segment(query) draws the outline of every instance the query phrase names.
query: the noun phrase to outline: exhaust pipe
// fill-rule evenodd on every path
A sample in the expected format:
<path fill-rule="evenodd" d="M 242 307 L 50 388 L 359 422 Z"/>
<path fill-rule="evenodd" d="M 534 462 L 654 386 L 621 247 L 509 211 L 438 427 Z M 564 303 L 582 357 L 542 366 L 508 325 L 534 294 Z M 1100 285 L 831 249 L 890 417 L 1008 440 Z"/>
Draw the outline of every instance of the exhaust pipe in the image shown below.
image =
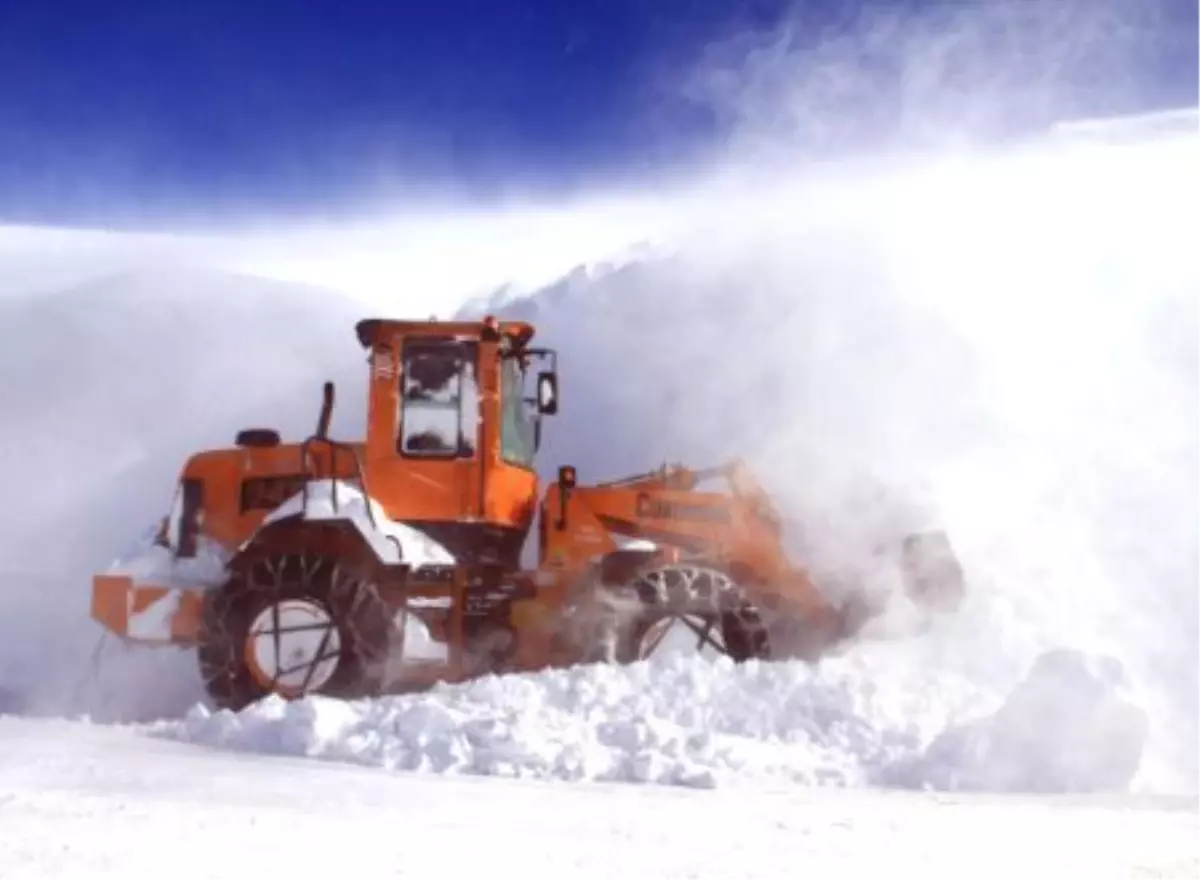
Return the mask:
<path fill-rule="evenodd" d="M 326 381 L 323 387 L 323 398 L 315 436 L 323 440 L 328 439 L 328 435 L 334 402 L 334 383 Z"/>

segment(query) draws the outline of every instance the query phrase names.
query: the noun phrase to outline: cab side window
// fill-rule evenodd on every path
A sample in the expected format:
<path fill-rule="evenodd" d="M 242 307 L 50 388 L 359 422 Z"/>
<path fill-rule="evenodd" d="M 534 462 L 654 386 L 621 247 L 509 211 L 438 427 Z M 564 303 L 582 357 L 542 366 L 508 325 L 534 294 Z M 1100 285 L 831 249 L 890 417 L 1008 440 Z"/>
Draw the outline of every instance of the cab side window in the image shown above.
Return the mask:
<path fill-rule="evenodd" d="M 537 449 L 536 414 L 532 408 L 525 392 L 526 375 L 519 362 L 514 358 L 508 358 L 503 362 L 501 374 L 501 444 L 503 461 L 526 468 L 532 468 Z"/>

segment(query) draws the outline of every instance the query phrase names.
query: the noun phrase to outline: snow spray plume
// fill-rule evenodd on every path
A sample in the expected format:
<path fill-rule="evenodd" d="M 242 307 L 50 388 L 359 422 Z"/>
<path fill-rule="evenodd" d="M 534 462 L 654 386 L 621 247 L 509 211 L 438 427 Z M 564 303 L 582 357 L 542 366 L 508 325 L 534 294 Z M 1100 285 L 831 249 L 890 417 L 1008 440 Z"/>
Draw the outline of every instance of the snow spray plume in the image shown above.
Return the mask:
<path fill-rule="evenodd" d="M 1034 130 L 1064 116 L 1119 113 L 1139 104 L 1139 93 L 1149 86 L 1165 57 L 1194 62 L 1194 37 L 1158 3 L 1129 4 L 1114 0 L 1011 0 L 984 4 L 876 4 L 849 4 L 835 13 L 825 8 L 810 14 L 799 7 L 772 29 L 739 32 L 708 46 L 678 88 L 684 96 L 710 112 L 724 131 L 730 132 L 730 157 L 789 163 L 798 153 L 833 152 L 874 143 L 924 146 L 983 141 Z"/>
<path fill-rule="evenodd" d="M 735 106 L 760 140 L 734 141 L 725 171 L 698 189 L 692 229 L 667 256 L 591 275 L 578 272 L 534 297 L 508 305 L 507 314 L 534 319 L 547 342 L 563 350 L 563 413 L 547 432 L 544 461 L 576 463 L 583 481 L 637 471 L 667 459 L 701 464 L 736 453 L 748 459 L 788 509 L 796 554 L 830 582 L 857 583 L 874 576 L 863 564 L 872 548 L 929 523 L 947 528 L 971 578 L 971 599 L 945 631 L 903 648 L 856 648 L 862 663 L 911 664 L 915 681 L 953 670 L 996 707 L 1043 652 L 1065 646 L 1119 658 L 1151 723 L 1142 785 L 1192 790 L 1197 770 L 1197 461 L 1196 292 L 1200 285 L 1186 231 L 1196 227 L 1195 138 L 1159 137 L 1119 145 L 1028 138 L 1007 147 L 834 159 L 803 157 L 756 182 L 753 170 L 767 141 L 787 155 L 795 125 L 774 126 L 772 113 L 804 108 L 805 130 L 819 130 L 821 104 L 810 100 L 813 77 L 788 78 L 783 54 L 749 59 L 741 74 L 753 99 Z"/>
<path fill-rule="evenodd" d="M 862 552 L 931 517 L 949 529 L 972 574 L 976 601 L 961 621 L 963 642 L 953 662 L 967 665 L 985 690 L 1011 686 L 1041 651 L 1065 644 L 1120 657 L 1151 717 L 1151 754 L 1144 776 L 1167 788 L 1193 788 L 1197 770 L 1197 459 L 1196 296 L 1200 281 L 1184 231 L 1196 227 L 1196 131 L 1115 145 L 1011 139 L 1010 149 L 963 147 L 1037 128 L 1082 108 L 1124 105 L 1139 87 L 1138 66 L 1178 38 L 1151 4 L 1008 3 L 910 16 L 869 9 L 842 38 L 814 37 L 801 14 L 767 37 L 717 46 L 691 82 L 725 114 L 733 134 L 725 157 L 727 181 L 770 181 L 750 194 L 730 183 L 722 209 L 737 222 L 714 221 L 670 271 L 679 279 L 672 306 L 681 313 L 708 300 L 721 311 L 689 339 L 673 316 L 669 358 L 645 372 L 676 377 L 687 391 L 670 421 L 702 450 L 742 447 L 792 500 L 809 558 L 832 573 L 861 578 Z M 833 160 L 821 154 L 871 143 L 927 148 Z M 1095 81 L 1104 70 L 1106 94 L 1088 93 L 1071 79 Z"/>

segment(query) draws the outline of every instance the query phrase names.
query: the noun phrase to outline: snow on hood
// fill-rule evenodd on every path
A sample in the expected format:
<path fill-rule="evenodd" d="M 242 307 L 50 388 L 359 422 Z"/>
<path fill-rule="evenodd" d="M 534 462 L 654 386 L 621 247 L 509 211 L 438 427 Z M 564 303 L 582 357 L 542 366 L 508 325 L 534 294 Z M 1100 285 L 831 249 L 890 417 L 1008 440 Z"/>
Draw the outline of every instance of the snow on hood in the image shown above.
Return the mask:
<path fill-rule="evenodd" d="M 456 559 L 445 547 L 417 529 L 390 519 L 380 504 L 362 493 L 356 486 L 341 480 L 324 480 L 311 482 L 306 492 L 297 493 L 265 517 L 263 525 L 300 514 L 307 520 L 349 520 L 368 543 L 381 561 L 390 564 L 403 562 L 414 566 L 433 565 L 453 565 Z"/>
<path fill-rule="evenodd" d="M 183 588 L 205 588 L 218 586 L 225 581 L 226 567 L 230 554 L 218 543 L 200 536 L 197 541 L 196 555 L 190 558 L 176 558 L 169 548 L 155 541 L 156 530 L 149 530 L 121 556 L 106 569 L 106 574 L 131 576 L 134 583 Z"/>

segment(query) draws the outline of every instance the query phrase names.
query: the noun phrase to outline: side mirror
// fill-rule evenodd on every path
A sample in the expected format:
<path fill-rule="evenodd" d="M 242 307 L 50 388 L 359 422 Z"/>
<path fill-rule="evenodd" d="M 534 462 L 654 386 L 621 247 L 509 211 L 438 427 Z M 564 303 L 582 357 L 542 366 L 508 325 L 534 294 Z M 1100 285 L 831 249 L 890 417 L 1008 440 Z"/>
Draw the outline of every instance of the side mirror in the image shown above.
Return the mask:
<path fill-rule="evenodd" d="M 540 372 L 537 377 L 537 395 L 536 400 L 538 413 L 542 415 L 555 415 L 558 410 L 558 386 L 556 372 Z"/>

